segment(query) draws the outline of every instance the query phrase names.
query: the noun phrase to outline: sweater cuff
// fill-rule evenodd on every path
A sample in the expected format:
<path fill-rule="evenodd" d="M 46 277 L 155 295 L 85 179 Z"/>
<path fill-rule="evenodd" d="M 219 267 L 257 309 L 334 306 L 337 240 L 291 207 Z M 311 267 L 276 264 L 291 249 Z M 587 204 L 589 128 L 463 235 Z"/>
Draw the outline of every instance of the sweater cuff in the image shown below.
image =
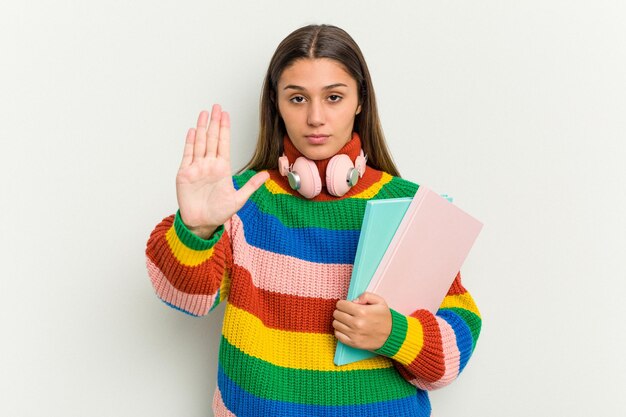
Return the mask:
<path fill-rule="evenodd" d="M 184 245 L 191 249 L 199 251 L 210 249 L 220 240 L 224 231 L 224 226 L 222 225 L 217 228 L 210 238 L 206 239 L 201 238 L 189 230 L 187 226 L 183 222 L 179 211 L 177 211 L 174 222 L 174 226 L 177 236 Z"/>
<path fill-rule="evenodd" d="M 399 313 L 392 309 L 390 309 L 392 317 L 392 328 L 389 336 L 384 345 L 380 348 L 374 351 L 376 353 L 388 357 L 394 356 L 401 348 L 406 338 L 408 327 L 407 317 Z"/>

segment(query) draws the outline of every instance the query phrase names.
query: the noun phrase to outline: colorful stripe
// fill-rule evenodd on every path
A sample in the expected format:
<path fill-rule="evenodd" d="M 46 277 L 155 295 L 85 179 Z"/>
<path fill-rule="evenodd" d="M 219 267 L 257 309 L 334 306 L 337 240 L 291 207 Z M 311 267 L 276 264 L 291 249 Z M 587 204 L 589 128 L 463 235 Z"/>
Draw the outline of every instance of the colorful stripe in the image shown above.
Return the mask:
<path fill-rule="evenodd" d="M 272 194 L 274 195 L 281 194 L 290 195 L 291 193 L 285 189 L 280 186 L 277 182 L 270 178 L 271 179 L 268 179 L 264 185 L 267 190 Z"/>
<path fill-rule="evenodd" d="M 183 243 L 176 232 L 176 228 L 172 227 L 168 231 L 165 236 L 167 242 L 174 257 L 183 266 L 194 267 L 208 260 L 212 256 L 214 251 L 213 247 L 203 250 L 196 250 L 189 247 L 184 244 Z"/>
<path fill-rule="evenodd" d="M 385 184 L 389 183 L 393 178 L 392 176 L 386 173 L 382 173 L 380 180 L 373 184 L 365 190 L 353 196 L 353 198 L 364 199 L 368 200 L 374 198 L 378 194 Z"/>
<path fill-rule="evenodd" d="M 262 187 L 247 201 L 255 204 L 260 212 L 274 217 L 287 228 L 320 228 L 332 230 L 360 230 L 363 215 L 353 215 L 364 211 L 367 200 L 374 199 L 413 196 L 417 190 L 417 185 L 408 182 L 385 174 L 376 174 L 376 178 L 381 178 L 380 184 L 368 188 L 363 192 L 368 193 L 378 190 L 377 194 L 367 199 L 355 198 L 337 199 L 321 202 L 314 202 L 288 194 L 272 194 L 268 187 Z M 240 189 L 254 173 L 250 173 L 237 177 L 233 180 L 235 188 Z M 345 214 L 338 217 L 338 213 Z"/>
<path fill-rule="evenodd" d="M 321 228 L 293 228 L 287 227 L 277 218 L 262 212 L 253 201 L 249 200 L 238 213 L 246 231 L 246 239 L 249 244 L 268 251 L 297 258 L 311 262 L 338 264 L 349 264 L 353 262 L 360 232 L 358 229 L 350 230 L 332 230 Z M 268 236 L 272 236 L 276 238 L 268 239 Z"/>
<path fill-rule="evenodd" d="M 209 239 L 203 239 L 191 232 L 183 222 L 179 212 L 177 212 L 175 216 L 174 226 L 176 235 L 180 241 L 181 244 L 192 250 L 199 251 L 204 251 L 213 247 L 220 239 L 224 231 L 224 227 L 222 226 L 218 227 Z"/>
<path fill-rule="evenodd" d="M 404 337 L 403 343 L 397 353 L 392 356 L 392 359 L 404 364 L 409 364 L 420 354 L 423 344 L 423 330 L 421 322 L 414 318 L 410 317 L 405 319 L 407 320 L 406 333 L 407 335 L 411 335 L 411 337 Z"/>
<path fill-rule="evenodd" d="M 230 343 L 242 351 L 251 356 L 262 358 L 273 365 L 295 369 L 306 369 L 322 371 L 328 371 L 340 369 L 332 362 L 337 341 L 332 334 L 326 334 L 286 331 L 268 328 L 255 316 L 228 303 L 224 318 L 223 337 Z M 345 371 L 360 369 L 377 369 L 393 366 L 387 358 L 378 356 L 376 357 L 341 367 Z"/>
<path fill-rule="evenodd" d="M 165 276 L 172 286 L 183 293 L 213 296 L 219 290 L 225 271 L 228 272 L 232 263 L 232 252 L 230 248 L 230 240 L 227 233 L 221 234 L 219 240 L 213 245 L 211 258 L 195 266 L 185 265 L 175 254 L 176 250 L 179 256 L 183 253 L 193 253 L 189 247 L 180 250 L 172 248 L 166 237 L 169 233 L 171 237 L 171 230 L 176 228 L 178 237 L 182 222 L 176 216 L 171 216 L 163 221 L 158 229 L 154 231 L 152 236 L 161 236 L 161 240 L 150 238 L 146 252 L 147 256 Z M 178 239 L 179 244 L 185 246 L 185 239 Z"/>
<path fill-rule="evenodd" d="M 208 313 L 210 306 L 214 303 L 215 295 L 209 296 L 205 295 L 189 294 L 181 291 L 174 287 L 157 266 L 148 258 L 146 260 L 148 272 L 153 285 L 161 299 L 165 302 L 171 305 L 176 306 L 182 311 L 195 316 L 200 316 Z"/>
<path fill-rule="evenodd" d="M 480 314 L 476 305 L 473 299 L 469 293 L 466 292 L 462 294 L 447 295 L 444 299 L 439 309 L 447 309 L 458 308 L 469 311 L 476 315 L 476 316 L 480 317 Z"/>
<path fill-rule="evenodd" d="M 230 304 L 248 312 L 259 319 L 265 327 L 290 331 L 331 334 L 333 330 L 332 325 L 332 316 L 338 299 L 327 299 L 308 297 L 301 297 L 259 289 L 253 285 L 250 273 L 245 269 L 235 266 L 234 273 L 238 277 L 237 286 L 237 291 L 233 293 L 229 300 Z M 251 298 L 259 301 L 255 303 L 250 303 Z M 268 310 L 267 306 L 278 306 Z"/>
<path fill-rule="evenodd" d="M 424 380 L 416 379 L 412 381 L 415 385 L 424 390 L 433 390 L 438 389 L 447 385 L 457 378 L 460 372 L 460 353 L 456 343 L 456 336 L 453 327 L 443 319 L 438 317 L 437 320 L 439 324 L 441 331 L 444 349 L 446 351 L 444 355 L 445 371 L 443 375 L 435 382 L 429 382 Z"/>
<path fill-rule="evenodd" d="M 398 374 L 393 366 L 368 370 L 344 370 L 342 366 L 333 371 L 324 371 L 305 369 L 297 369 L 278 366 L 259 358 L 248 355 L 229 343 L 227 339 L 222 338 L 220 349 L 220 365 L 228 377 L 242 389 L 251 394 L 261 398 L 269 398 L 281 401 L 294 402 L 323 405 L 350 405 L 353 401 L 350 394 L 345 394 L 358 390 L 361 401 L 367 403 L 399 399 L 415 394 L 415 388 Z M 326 387 L 343 387 L 346 392 L 327 392 Z M 298 381 L 297 387 L 283 383 L 286 381 Z M 256 378 L 249 378 L 249 369 L 254 369 Z M 394 389 L 382 390 L 378 388 L 382 385 Z"/>
<path fill-rule="evenodd" d="M 217 387 L 214 394 L 212 409 L 213 408 L 214 417 L 236 417 L 225 405 L 223 401 L 220 389 Z"/>
<path fill-rule="evenodd" d="M 472 329 L 468 325 L 466 321 L 462 317 L 462 313 L 458 314 L 449 310 L 439 311 L 438 315 L 452 326 L 454 330 L 456 338 L 456 347 L 460 354 L 459 374 L 464 369 L 473 351 L 476 340 L 472 333 Z M 450 351 L 453 346 L 449 346 Z"/>
<path fill-rule="evenodd" d="M 329 406 L 279 401 L 271 398 L 261 398 L 253 395 L 242 389 L 225 374 L 221 365 L 218 370 L 218 384 L 225 407 L 238 417 L 294 416 L 333 416 L 350 417 L 354 416 L 365 417 L 383 416 L 406 417 L 425 417 L 430 416 L 430 403 L 425 391 L 418 390 L 411 396 L 395 400 L 366 404 L 360 404 L 341 406 Z M 332 395 L 333 387 L 327 387 L 324 391 Z M 291 385 L 295 390 L 299 390 L 298 386 Z M 289 381 L 285 381 L 282 385 L 289 385 Z"/>
<path fill-rule="evenodd" d="M 253 283 L 258 289 L 299 297 L 311 297 L 327 299 L 344 299 L 347 295 L 347 290 L 353 267 L 352 263 L 344 264 L 338 264 L 318 263 L 300 259 L 296 257 L 279 254 L 248 244 L 243 233 L 234 233 L 232 237 L 235 263 L 252 276 Z M 243 230 L 243 224 L 238 216 L 234 216 L 232 222 L 233 230 Z M 283 277 L 279 280 L 275 279 L 274 272 L 279 269 L 280 269 Z M 310 285 L 314 279 L 316 285 Z"/>

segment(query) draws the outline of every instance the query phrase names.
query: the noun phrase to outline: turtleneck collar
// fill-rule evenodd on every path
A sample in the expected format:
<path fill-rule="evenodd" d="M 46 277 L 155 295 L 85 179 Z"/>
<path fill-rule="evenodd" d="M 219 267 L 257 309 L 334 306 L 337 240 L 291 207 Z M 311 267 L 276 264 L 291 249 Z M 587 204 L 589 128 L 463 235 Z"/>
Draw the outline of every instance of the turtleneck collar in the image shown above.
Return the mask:
<path fill-rule="evenodd" d="M 334 156 L 340 154 L 346 154 L 354 162 L 359 155 L 361 150 L 361 141 L 358 133 L 353 132 L 352 137 Z M 298 157 L 304 156 L 295 147 L 287 135 L 284 136 L 283 143 L 284 153 L 287 157 L 291 165 Z M 326 187 L 326 169 L 329 162 L 332 157 L 321 160 L 312 160 L 318 168 L 322 186 Z"/>

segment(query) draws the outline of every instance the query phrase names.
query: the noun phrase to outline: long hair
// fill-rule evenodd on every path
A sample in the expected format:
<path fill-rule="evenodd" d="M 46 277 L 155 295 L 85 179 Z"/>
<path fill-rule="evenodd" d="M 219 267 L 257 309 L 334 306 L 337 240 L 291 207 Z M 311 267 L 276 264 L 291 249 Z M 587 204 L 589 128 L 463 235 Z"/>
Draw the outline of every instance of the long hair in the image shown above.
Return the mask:
<path fill-rule="evenodd" d="M 368 165 L 396 176 L 399 174 L 386 144 L 379 118 L 374 90 L 369 71 L 362 53 L 355 41 L 343 29 L 330 25 L 309 25 L 296 30 L 286 37 L 278 46 L 270 62 L 263 84 L 260 100 L 260 123 L 256 149 L 251 159 L 241 170 L 251 169 L 255 170 L 276 169 L 278 157 L 282 154 L 283 141 L 286 131 L 284 123 L 278 112 L 277 99 L 277 85 L 283 71 L 298 59 L 308 59 L 327 58 L 339 62 L 355 80 L 359 91 L 359 101 L 362 110 L 355 118 L 353 130 L 360 136 L 364 153 L 368 156 Z"/>

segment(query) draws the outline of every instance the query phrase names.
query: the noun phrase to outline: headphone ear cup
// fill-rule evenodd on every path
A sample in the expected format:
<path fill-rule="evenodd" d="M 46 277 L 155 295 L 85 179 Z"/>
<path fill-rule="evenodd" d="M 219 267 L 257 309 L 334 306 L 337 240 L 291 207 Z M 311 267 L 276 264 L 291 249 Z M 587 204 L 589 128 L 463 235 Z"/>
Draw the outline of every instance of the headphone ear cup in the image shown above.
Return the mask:
<path fill-rule="evenodd" d="M 326 171 L 326 188 L 331 195 L 338 197 L 345 195 L 352 186 L 348 183 L 348 176 L 354 167 L 354 165 L 348 156 L 344 154 L 340 154 L 333 157 L 329 162 Z"/>
<path fill-rule="evenodd" d="M 288 158 L 283 154 L 282 156 L 278 158 L 278 167 L 279 171 L 282 176 L 287 176 L 289 171 L 289 165 Z"/>
<path fill-rule="evenodd" d="M 300 194 L 309 199 L 313 198 L 320 194 L 322 186 L 318 169 L 314 162 L 303 157 L 298 157 L 294 163 L 292 169 L 293 172 L 297 173 L 300 178 L 300 187 L 298 191 Z"/>
<path fill-rule="evenodd" d="M 365 170 L 367 161 L 364 155 L 362 150 L 361 149 L 360 155 L 356 158 L 355 163 L 355 167 L 358 171 L 359 173 L 359 177 L 363 177 Z"/>

